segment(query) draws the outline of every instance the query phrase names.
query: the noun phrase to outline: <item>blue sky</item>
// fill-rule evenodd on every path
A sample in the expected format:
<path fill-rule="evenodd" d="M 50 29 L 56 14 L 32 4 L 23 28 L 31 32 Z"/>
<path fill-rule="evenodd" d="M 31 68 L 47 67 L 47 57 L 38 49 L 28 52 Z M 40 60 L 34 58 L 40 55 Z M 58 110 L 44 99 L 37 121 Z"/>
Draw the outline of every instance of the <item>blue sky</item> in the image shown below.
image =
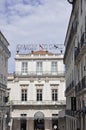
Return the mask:
<path fill-rule="evenodd" d="M 66 1 L 68 0 L 0 0 L 0 29 L 2 33 L 3 33 L 10 44 L 9 48 L 11 52 L 11 57 L 9 60 L 8 71 L 11 72 L 15 72 L 14 59 L 16 52 L 16 46 L 19 44 L 33 44 L 48 43 L 53 44 L 51 43 L 60 44 L 64 44 L 64 41 L 66 33 L 70 15 L 71 11 L 71 5 Z"/>

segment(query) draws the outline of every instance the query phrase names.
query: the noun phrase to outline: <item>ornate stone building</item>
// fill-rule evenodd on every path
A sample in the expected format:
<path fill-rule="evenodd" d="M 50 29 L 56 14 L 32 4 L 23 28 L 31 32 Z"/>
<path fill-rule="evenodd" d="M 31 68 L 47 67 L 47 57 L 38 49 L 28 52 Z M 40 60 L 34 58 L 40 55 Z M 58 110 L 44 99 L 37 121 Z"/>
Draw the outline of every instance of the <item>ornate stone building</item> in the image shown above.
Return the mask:
<path fill-rule="evenodd" d="M 64 67 L 63 62 L 63 54 L 54 54 L 47 51 L 41 50 L 37 51 L 34 51 L 28 54 L 23 54 L 17 53 L 15 59 L 15 73 L 11 74 L 8 75 L 8 85 L 9 101 L 11 108 L 10 112 L 11 112 L 10 130 L 49 130 L 53 129 L 58 130 L 58 115 L 59 111 L 65 108 L 65 97 L 64 93 L 65 89 Z"/>
<path fill-rule="evenodd" d="M 8 42 L 2 33 L 0 31 L 0 130 L 6 130 L 8 124 L 6 124 L 7 114 L 6 102 L 7 98 L 6 97 L 7 83 L 7 75 L 8 71 L 7 73 L 8 67 L 8 59 L 10 56 L 10 50 L 9 52 L 8 47 L 9 43 Z"/>
<path fill-rule="evenodd" d="M 65 48 L 64 61 L 66 68 L 66 93 L 65 91 L 66 97 L 66 102 L 67 106 L 66 109 L 66 130 L 86 130 L 86 0 L 68 0 L 72 5 L 72 10 L 69 23 L 67 32 L 65 40 Z"/>

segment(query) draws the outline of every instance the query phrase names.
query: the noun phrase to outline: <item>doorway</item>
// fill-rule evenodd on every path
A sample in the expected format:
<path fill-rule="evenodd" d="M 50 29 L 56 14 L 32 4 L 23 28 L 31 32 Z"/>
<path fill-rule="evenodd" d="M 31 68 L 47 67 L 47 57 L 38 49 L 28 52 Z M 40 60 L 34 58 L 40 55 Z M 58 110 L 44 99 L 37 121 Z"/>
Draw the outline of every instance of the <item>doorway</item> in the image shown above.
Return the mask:
<path fill-rule="evenodd" d="M 44 130 L 44 119 L 37 119 L 35 120 L 34 121 L 34 130 Z"/>
<path fill-rule="evenodd" d="M 26 120 L 25 119 L 21 119 L 21 130 L 26 130 Z"/>
<path fill-rule="evenodd" d="M 34 130 L 44 130 L 44 114 L 41 112 L 37 112 L 34 116 Z"/>

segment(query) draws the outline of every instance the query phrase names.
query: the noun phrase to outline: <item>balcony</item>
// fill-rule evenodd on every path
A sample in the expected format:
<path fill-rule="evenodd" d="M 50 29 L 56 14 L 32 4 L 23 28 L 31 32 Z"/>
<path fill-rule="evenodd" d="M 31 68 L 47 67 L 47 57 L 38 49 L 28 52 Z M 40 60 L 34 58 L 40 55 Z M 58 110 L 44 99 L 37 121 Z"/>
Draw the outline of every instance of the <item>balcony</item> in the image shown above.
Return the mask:
<path fill-rule="evenodd" d="M 41 106 L 46 105 L 50 105 L 48 106 L 52 105 L 56 106 L 55 105 L 57 106 L 64 105 L 66 104 L 66 101 L 65 100 L 57 101 L 53 101 L 49 100 L 41 101 L 30 100 L 26 101 L 14 100 L 8 102 L 12 105 L 25 106 L 29 106 L 27 105 L 31 106 L 29 105 L 36 106 L 43 105 Z"/>
<path fill-rule="evenodd" d="M 75 64 L 79 64 L 78 63 L 83 55 L 85 54 L 86 50 L 86 32 L 84 32 L 81 37 L 80 43 L 78 43 L 78 47 L 76 48 L 75 49 Z"/>
<path fill-rule="evenodd" d="M 75 90 L 76 94 L 79 94 L 83 92 L 84 91 L 86 91 L 86 76 L 84 76 L 80 82 L 75 86 Z"/>
<path fill-rule="evenodd" d="M 69 116 L 74 116 L 75 114 L 75 112 L 70 110 L 65 110 L 65 114 Z"/>
<path fill-rule="evenodd" d="M 66 97 L 68 93 L 69 94 L 74 87 L 74 81 L 72 81 L 66 89 L 65 94 Z"/>
<path fill-rule="evenodd" d="M 65 72 L 63 71 L 52 72 L 50 71 L 44 71 L 40 72 L 32 71 L 25 72 L 27 73 L 19 72 L 18 71 L 14 73 L 14 76 L 21 77 L 41 77 L 46 76 L 50 77 L 54 76 L 52 77 L 56 76 L 61 77 L 59 76 L 64 76 L 65 74 Z"/>
<path fill-rule="evenodd" d="M 6 90 L 7 87 L 8 86 L 2 83 L 0 83 L 0 89 L 2 89 Z"/>
<path fill-rule="evenodd" d="M 9 58 L 11 54 L 7 47 L 3 44 L 1 40 L 0 41 L 0 45 L 1 45 L 3 49 L 6 53 L 8 56 Z"/>

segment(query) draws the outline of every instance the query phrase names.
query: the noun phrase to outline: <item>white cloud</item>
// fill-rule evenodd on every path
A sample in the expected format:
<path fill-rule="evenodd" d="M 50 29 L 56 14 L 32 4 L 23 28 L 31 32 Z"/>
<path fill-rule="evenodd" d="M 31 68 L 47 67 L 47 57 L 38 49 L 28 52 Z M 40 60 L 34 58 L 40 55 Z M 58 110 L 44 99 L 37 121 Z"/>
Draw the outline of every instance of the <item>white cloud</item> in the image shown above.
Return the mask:
<path fill-rule="evenodd" d="M 9 66 L 9 70 L 10 72 L 14 71 L 14 67 L 13 59 L 15 54 L 16 45 L 19 44 L 38 43 L 56 43 L 63 44 L 66 33 L 68 23 L 71 9 L 70 4 L 65 0 L 0 0 L 0 28 L 2 32 L 10 43 L 10 48 L 12 55 L 12 56 L 9 61 L 10 61 Z M 13 67 L 11 67 L 11 63 L 13 66 Z"/>

